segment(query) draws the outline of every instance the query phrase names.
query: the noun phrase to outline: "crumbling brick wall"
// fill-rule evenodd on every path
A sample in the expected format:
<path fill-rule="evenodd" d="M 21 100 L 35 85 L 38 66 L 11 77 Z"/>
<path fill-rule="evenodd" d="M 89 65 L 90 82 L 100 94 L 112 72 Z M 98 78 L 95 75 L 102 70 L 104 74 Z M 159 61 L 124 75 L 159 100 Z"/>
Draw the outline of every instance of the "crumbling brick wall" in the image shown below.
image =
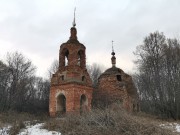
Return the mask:
<path fill-rule="evenodd" d="M 98 82 L 98 87 L 94 92 L 97 94 L 93 94 L 93 98 L 95 98 L 94 100 L 100 101 L 102 100 L 106 100 L 102 102 L 108 102 L 108 104 L 110 104 L 114 102 L 118 102 L 122 103 L 122 105 L 126 110 L 131 111 L 136 110 L 137 102 L 137 95 L 136 90 L 133 84 L 131 76 L 130 76 L 120 69 L 115 67 L 113 67 L 108 69 L 99 77 Z M 104 97 L 105 99 L 101 98 Z"/>
<path fill-rule="evenodd" d="M 82 111 L 89 111 L 91 108 L 92 93 L 93 89 L 92 86 L 92 82 L 86 68 L 86 55 L 85 51 L 86 49 L 84 45 L 80 43 L 77 39 L 76 33 L 76 28 L 72 27 L 71 30 L 71 35 L 69 40 L 65 43 L 64 43 L 60 46 L 59 55 L 59 67 L 58 71 L 54 74 L 53 75 L 51 80 L 50 97 L 49 108 L 50 116 L 56 116 L 59 112 L 64 113 L 71 112 L 75 112 L 79 113 Z"/>

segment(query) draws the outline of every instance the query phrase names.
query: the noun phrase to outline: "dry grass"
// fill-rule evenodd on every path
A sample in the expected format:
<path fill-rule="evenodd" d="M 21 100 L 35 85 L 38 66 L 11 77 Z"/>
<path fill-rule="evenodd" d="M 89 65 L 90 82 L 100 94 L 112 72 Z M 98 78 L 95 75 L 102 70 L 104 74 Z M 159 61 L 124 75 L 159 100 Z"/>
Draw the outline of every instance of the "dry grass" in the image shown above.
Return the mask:
<path fill-rule="evenodd" d="M 48 115 L 46 114 L 34 115 L 29 113 L 21 112 L 22 113 L 11 111 L 6 112 L 0 113 L 0 121 L 3 123 L 13 123 L 19 121 L 30 121 L 34 120 L 43 121 L 47 119 L 48 119 Z"/>
<path fill-rule="evenodd" d="M 45 115 L 37 116 L 26 113 L 19 113 L 13 112 L 1 113 L 0 116 L 0 124 L 2 127 L 4 123 L 8 123 L 12 126 L 9 132 L 12 135 L 16 135 L 20 130 L 21 129 L 25 127 L 24 121 L 29 121 L 31 125 L 33 125 L 39 122 L 43 122 L 46 121 L 44 128 L 54 131 L 58 131 L 62 133 L 62 135 L 175 135 L 175 133 L 174 133 L 169 130 L 163 129 L 158 126 L 162 121 L 155 120 L 153 119 L 158 119 L 154 116 L 148 115 L 143 113 L 131 114 L 128 113 L 122 109 L 119 105 L 116 104 L 111 107 L 104 110 L 99 109 L 95 109 L 88 113 L 86 113 L 80 116 L 80 115 L 69 114 L 65 116 L 67 117 L 61 118 L 49 118 Z"/>
<path fill-rule="evenodd" d="M 46 114 L 38 115 L 38 116 L 27 113 L 20 113 L 12 111 L 7 111 L 9 112 L 4 112 L 0 114 L 0 128 L 5 126 L 6 125 L 11 125 L 11 127 L 9 131 L 8 131 L 10 135 L 17 135 L 22 128 L 25 128 L 25 121 L 29 121 L 28 123 L 31 125 L 33 125 L 39 122 L 45 121 L 49 118 L 48 117 Z"/>
<path fill-rule="evenodd" d="M 106 110 L 95 109 L 92 111 L 81 116 L 77 115 L 73 115 L 69 114 L 65 118 L 57 119 L 51 119 L 45 124 L 45 128 L 49 130 L 53 130 L 59 131 L 64 135 L 116 135 L 171 135 L 175 134 L 168 130 L 160 128 L 158 125 L 154 124 L 152 120 L 150 121 L 144 118 L 142 119 L 139 117 L 129 114 L 123 110 L 122 110 L 120 106 L 116 105 L 116 107 L 110 108 L 104 109 Z"/>
<path fill-rule="evenodd" d="M 17 135 L 22 128 L 25 128 L 25 124 L 21 121 L 16 121 L 18 122 L 13 123 L 11 129 L 10 127 L 9 134 L 12 135 Z"/>

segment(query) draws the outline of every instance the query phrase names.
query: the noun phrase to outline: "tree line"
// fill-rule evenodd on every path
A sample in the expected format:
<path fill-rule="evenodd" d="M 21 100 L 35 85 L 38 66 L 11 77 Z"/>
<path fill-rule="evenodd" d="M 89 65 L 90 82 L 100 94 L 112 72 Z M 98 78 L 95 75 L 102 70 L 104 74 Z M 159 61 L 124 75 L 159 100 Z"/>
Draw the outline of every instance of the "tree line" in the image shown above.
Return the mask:
<path fill-rule="evenodd" d="M 54 60 L 51 65 L 47 72 L 48 73 L 46 79 L 39 77 L 35 75 L 36 69 L 36 68 L 32 63 L 32 61 L 31 61 L 22 54 L 18 52 L 14 52 L 12 53 L 7 53 L 6 58 L 4 61 L 0 60 L 0 112 L 5 111 L 13 110 L 14 111 L 35 113 L 48 112 L 49 100 L 50 82 L 52 75 L 53 74 L 57 71 L 59 67 L 59 63 L 58 60 Z M 92 65 L 88 65 L 87 68 L 93 81 L 93 86 L 97 85 L 98 76 L 100 75 L 101 71 L 100 66 L 96 65 L 98 64 L 94 64 Z"/>
<path fill-rule="evenodd" d="M 136 50 L 134 53 L 136 57 L 135 64 L 137 68 L 137 72 L 132 75 L 136 87 L 137 87 L 139 99 L 140 107 L 141 111 L 142 111 L 165 118 L 169 118 L 180 119 L 180 41 L 177 39 L 167 38 L 163 33 L 157 32 L 151 33 L 146 37 L 145 37 L 142 45 L 137 46 Z M 8 53 L 5 61 L 0 61 L 0 111 L 5 111 L 10 110 L 30 112 L 34 113 L 41 112 L 48 112 L 49 100 L 50 83 L 50 79 L 54 73 L 58 70 L 59 66 L 58 63 L 58 59 L 54 61 L 48 71 L 47 79 L 42 78 L 35 75 L 36 68 L 35 67 L 30 60 L 25 57 L 20 53 L 16 52 L 12 53 Z M 93 87 L 97 88 L 98 78 L 103 71 L 103 68 L 99 65 L 95 63 L 87 66 L 87 69 L 93 82 Z"/>
<path fill-rule="evenodd" d="M 32 62 L 26 58 L 20 53 L 16 52 L 12 53 L 7 53 L 6 59 L 4 62 L 0 60 L 0 111 L 14 110 L 15 111 L 22 111 L 35 113 L 44 112 L 48 110 L 49 94 L 50 84 L 49 80 L 46 80 L 41 77 L 39 77 L 35 76 L 35 72 L 36 70 L 35 66 L 33 66 Z"/>
<path fill-rule="evenodd" d="M 134 81 L 138 90 L 139 96 L 139 100 L 142 111 L 150 113 L 165 118 L 172 118 L 176 119 L 180 118 L 180 41 L 177 39 L 168 38 L 162 33 L 157 31 L 149 34 L 144 40 L 142 45 L 137 46 L 135 53 L 137 59 L 136 59 L 135 63 L 137 67 L 137 72 L 134 76 Z"/>

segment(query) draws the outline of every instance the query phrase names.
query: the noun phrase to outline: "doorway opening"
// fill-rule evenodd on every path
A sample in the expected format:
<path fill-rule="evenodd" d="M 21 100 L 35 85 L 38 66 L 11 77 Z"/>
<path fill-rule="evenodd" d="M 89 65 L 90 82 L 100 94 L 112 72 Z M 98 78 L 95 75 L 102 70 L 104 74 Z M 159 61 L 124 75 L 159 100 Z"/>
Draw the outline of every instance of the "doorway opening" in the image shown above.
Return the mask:
<path fill-rule="evenodd" d="M 80 114 L 82 114 L 82 113 L 87 111 L 88 101 L 85 95 L 83 95 L 85 94 L 81 95 L 80 102 Z"/>
<path fill-rule="evenodd" d="M 61 115 L 66 113 L 66 97 L 62 94 L 60 94 L 57 98 L 57 111 L 56 109 L 58 115 L 59 113 Z"/>

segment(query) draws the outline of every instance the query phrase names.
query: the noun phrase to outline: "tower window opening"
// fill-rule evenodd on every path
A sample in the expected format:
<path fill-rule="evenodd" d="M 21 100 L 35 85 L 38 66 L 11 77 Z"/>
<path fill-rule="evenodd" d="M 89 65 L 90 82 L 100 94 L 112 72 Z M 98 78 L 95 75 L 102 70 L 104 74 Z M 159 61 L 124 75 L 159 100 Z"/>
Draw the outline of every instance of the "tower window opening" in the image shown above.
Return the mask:
<path fill-rule="evenodd" d="M 65 58 L 65 66 L 69 65 L 68 64 L 68 60 L 66 56 Z"/>
<path fill-rule="evenodd" d="M 79 52 L 78 53 L 78 61 L 77 65 L 80 66 L 81 56 Z"/>
<path fill-rule="evenodd" d="M 68 64 L 68 58 L 69 52 L 70 51 L 66 50 L 65 55 L 65 66 L 69 65 Z"/>
<path fill-rule="evenodd" d="M 122 81 L 121 75 L 116 75 L 118 81 Z"/>
<path fill-rule="evenodd" d="M 82 76 L 82 81 L 85 81 L 85 76 Z"/>
<path fill-rule="evenodd" d="M 81 51 L 78 51 L 78 60 L 77 65 L 82 66 L 84 55 L 84 54 L 83 50 L 79 50 Z"/>
<path fill-rule="evenodd" d="M 67 66 L 69 63 L 69 50 L 66 48 L 62 48 L 64 49 L 60 50 L 59 62 L 59 66 L 62 67 Z"/>

